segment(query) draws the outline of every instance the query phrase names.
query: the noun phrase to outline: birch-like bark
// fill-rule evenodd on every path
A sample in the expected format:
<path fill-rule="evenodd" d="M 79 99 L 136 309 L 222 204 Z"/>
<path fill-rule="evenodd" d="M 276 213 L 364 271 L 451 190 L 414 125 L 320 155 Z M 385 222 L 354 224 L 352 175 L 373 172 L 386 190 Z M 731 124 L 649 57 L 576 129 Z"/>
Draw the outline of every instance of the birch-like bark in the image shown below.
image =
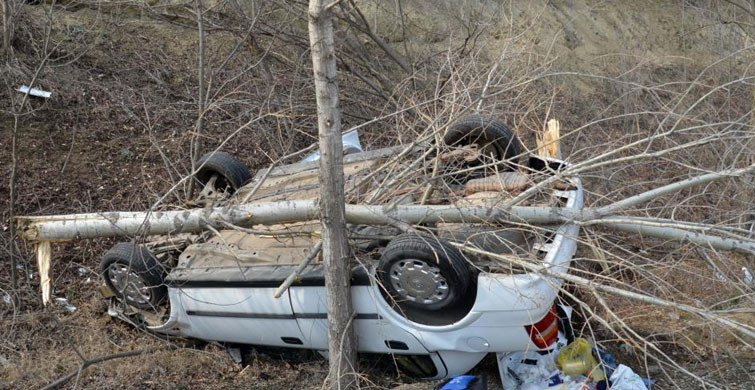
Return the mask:
<path fill-rule="evenodd" d="M 656 188 L 628 198 L 622 200 L 598 209 L 598 214 L 603 215 L 608 215 L 613 214 L 623 209 L 637 205 L 642 204 L 668 194 L 680 191 L 684 189 L 705 184 L 726 177 L 745 177 L 755 174 L 755 163 L 745 168 L 739 169 L 732 169 L 704 174 Z"/>
<path fill-rule="evenodd" d="M 33 241 L 63 241 L 77 239 L 105 237 L 124 237 L 141 235 L 186 233 L 207 230 L 207 225 L 219 229 L 227 228 L 227 224 L 244 227 L 316 220 L 320 214 L 320 206 L 316 200 L 296 200 L 248 204 L 230 207 L 161 212 L 117 212 L 16 218 L 18 232 L 23 238 Z M 385 225 L 435 223 L 441 222 L 452 223 L 528 224 L 543 225 L 567 223 L 599 224 L 604 227 L 622 231 L 629 231 L 652 237 L 681 242 L 690 242 L 714 248 L 748 254 L 755 254 L 755 240 L 734 237 L 730 239 L 706 233 L 716 231 L 716 225 L 697 224 L 693 229 L 678 221 L 658 219 L 650 220 L 639 218 L 599 215 L 598 210 L 589 208 L 581 210 L 540 207 L 528 207 L 516 206 L 509 209 L 492 208 L 479 206 L 463 207 L 448 205 L 397 206 L 393 207 L 376 205 L 345 205 L 345 221 L 354 224 Z"/>
<path fill-rule="evenodd" d="M 310 0 L 309 9 L 309 34 L 312 57 L 317 108 L 320 155 L 320 215 L 322 226 L 322 245 L 328 318 L 329 358 L 329 374 L 328 379 L 330 388 L 339 390 L 355 388 L 357 384 L 357 342 L 352 324 L 353 311 L 350 286 L 351 272 L 348 240 L 346 227 L 343 164 L 343 150 L 340 130 L 341 126 L 337 79 L 337 74 L 332 17 L 331 9 L 325 9 L 326 0 Z"/>
<path fill-rule="evenodd" d="M 452 244 L 463 250 L 497 259 L 523 268 L 529 272 L 535 273 L 573 283 L 587 288 L 593 291 L 601 291 L 629 298 L 634 300 L 672 309 L 676 309 L 697 315 L 707 320 L 710 320 L 731 328 L 752 339 L 755 339 L 755 331 L 749 326 L 727 318 L 708 310 L 676 302 L 668 301 L 657 297 L 634 292 L 601 283 L 578 276 L 553 270 L 551 266 L 547 264 L 535 264 L 524 261 L 515 256 L 510 256 L 502 255 L 459 244 Z"/>

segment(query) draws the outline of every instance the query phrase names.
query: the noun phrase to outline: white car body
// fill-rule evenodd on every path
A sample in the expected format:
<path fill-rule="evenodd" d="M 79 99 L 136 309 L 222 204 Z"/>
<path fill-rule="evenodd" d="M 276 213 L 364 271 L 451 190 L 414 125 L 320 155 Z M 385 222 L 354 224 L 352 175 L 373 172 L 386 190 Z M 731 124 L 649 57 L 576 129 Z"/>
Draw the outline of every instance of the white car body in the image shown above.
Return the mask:
<path fill-rule="evenodd" d="M 463 317 L 450 324 L 432 325 L 409 320 L 395 310 L 386 300 L 376 282 L 374 267 L 363 266 L 361 274 L 356 276 L 352 287 L 352 300 L 356 315 L 354 322 L 359 352 L 420 356 L 433 364 L 435 370 L 427 370 L 424 376 L 437 379 L 465 373 L 476 365 L 486 354 L 545 349 L 535 345 L 525 327 L 537 323 L 552 309 L 562 281 L 528 273 L 514 274 L 481 273 L 477 275 L 476 294 L 472 307 Z M 290 268 L 271 265 L 266 278 L 261 279 L 251 274 L 245 278 L 238 269 L 215 275 L 212 280 L 199 278 L 187 281 L 185 273 L 175 271 L 168 276 L 170 312 L 165 323 L 150 327 L 152 331 L 231 343 L 312 349 L 327 355 L 327 326 L 325 288 L 316 277 L 309 280 L 305 274 L 279 298 L 273 298 L 275 290 L 290 272 Z M 566 223 L 557 228 L 550 241 L 538 245 L 539 258 L 554 271 L 567 272 L 576 247 L 578 225 Z M 570 178 L 572 185 L 568 190 L 552 190 L 555 197 L 561 198 L 564 209 L 579 209 L 583 208 L 583 188 L 578 178 Z"/>

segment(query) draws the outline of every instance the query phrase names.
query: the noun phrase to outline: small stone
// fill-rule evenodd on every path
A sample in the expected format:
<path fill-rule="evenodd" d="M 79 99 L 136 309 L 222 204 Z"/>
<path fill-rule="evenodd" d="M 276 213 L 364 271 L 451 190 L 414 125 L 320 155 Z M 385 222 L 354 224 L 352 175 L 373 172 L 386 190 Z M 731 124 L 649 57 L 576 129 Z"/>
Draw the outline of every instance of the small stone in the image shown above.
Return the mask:
<path fill-rule="evenodd" d="M 630 346 L 627 344 L 622 343 L 619 346 L 620 351 L 625 354 L 630 356 L 634 355 L 634 349 Z"/>
<path fill-rule="evenodd" d="M 125 148 L 119 151 L 120 159 L 123 161 L 128 161 L 126 162 L 134 161 L 136 158 L 136 154 L 129 149 Z"/>
<path fill-rule="evenodd" d="M 228 347 L 226 349 L 229 354 L 231 358 L 235 363 L 240 364 L 242 363 L 242 359 L 241 352 L 240 348 Z"/>

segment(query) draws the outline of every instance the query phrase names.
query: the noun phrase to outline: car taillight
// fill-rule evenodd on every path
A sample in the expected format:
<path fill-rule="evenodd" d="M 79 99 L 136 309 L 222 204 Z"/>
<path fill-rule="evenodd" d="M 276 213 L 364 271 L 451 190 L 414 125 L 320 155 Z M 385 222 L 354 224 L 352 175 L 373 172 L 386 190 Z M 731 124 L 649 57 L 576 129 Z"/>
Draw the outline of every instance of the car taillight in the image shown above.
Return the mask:
<path fill-rule="evenodd" d="M 558 337 L 558 323 L 555 304 L 543 319 L 534 324 L 525 326 L 525 330 L 529 333 L 531 341 L 539 348 L 546 348 L 555 342 Z"/>

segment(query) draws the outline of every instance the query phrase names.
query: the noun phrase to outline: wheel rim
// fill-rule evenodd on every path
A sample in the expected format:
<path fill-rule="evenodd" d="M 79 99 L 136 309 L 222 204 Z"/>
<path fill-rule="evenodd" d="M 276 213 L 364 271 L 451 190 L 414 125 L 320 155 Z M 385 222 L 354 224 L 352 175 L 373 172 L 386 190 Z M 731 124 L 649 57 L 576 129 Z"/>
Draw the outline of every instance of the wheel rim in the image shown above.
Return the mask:
<path fill-rule="evenodd" d="M 224 195 L 227 195 L 234 191 L 234 189 L 230 182 L 223 176 L 219 174 L 215 174 L 211 176 L 212 180 L 212 190 L 216 192 L 220 193 Z"/>
<path fill-rule="evenodd" d="M 391 285 L 401 299 L 416 303 L 428 305 L 440 303 L 449 297 L 450 291 L 448 281 L 442 276 L 439 268 L 430 265 L 424 261 L 416 259 L 406 259 L 394 263 L 390 268 L 389 272 Z"/>
<path fill-rule="evenodd" d="M 143 279 L 126 265 L 119 263 L 112 263 L 107 270 L 108 278 L 111 283 L 118 293 L 120 293 L 128 302 L 143 305 L 149 303 L 151 296 L 150 289 L 146 284 Z"/>
<path fill-rule="evenodd" d="M 451 164 L 446 168 L 452 172 L 458 170 L 475 169 L 462 175 L 454 177 L 456 181 L 463 183 L 471 179 L 487 176 L 493 173 L 497 173 L 497 169 L 493 166 L 482 167 L 492 163 L 501 162 L 505 160 L 506 155 L 505 151 L 498 146 L 494 140 L 485 139 L 482 134 L 474 136 L 467 136 L 450 146 L 457 147 L 463 145 L 476 145 L 479 153 L 479 158 L 472 161 L 466 161 L 462 160 Z"/>
<path fill-rule="evenodd" d="M 462 145 L 460 144 L 469 145 L 474 144 L 478 146 L 479 151 L 483 159 L 491 159 L 491 155 L 494 160 L 504 160 L 506 156 L 505 150 L 502 150 L 500 146 L 496 144 L 502 139 L 497 139 L 495 138 L 491 139 L 482 134 L 476 134 L 474 135 L 470 135 L 459 140 L 455 145 Z"/>
<path fill-rule="evenodd" d="M 233 192 L 234 188 L 226 178 L 219 174 L 212 174 L 209 178 L 203 185 L 204 186 L 203 193 L 207 193 L 209 195 L 216 193 L 226 195 Z"/>

